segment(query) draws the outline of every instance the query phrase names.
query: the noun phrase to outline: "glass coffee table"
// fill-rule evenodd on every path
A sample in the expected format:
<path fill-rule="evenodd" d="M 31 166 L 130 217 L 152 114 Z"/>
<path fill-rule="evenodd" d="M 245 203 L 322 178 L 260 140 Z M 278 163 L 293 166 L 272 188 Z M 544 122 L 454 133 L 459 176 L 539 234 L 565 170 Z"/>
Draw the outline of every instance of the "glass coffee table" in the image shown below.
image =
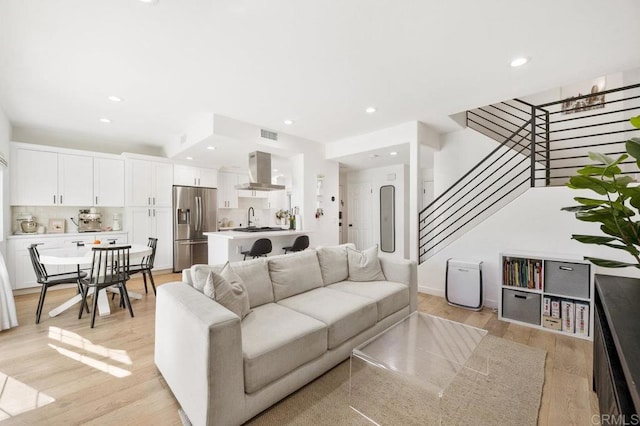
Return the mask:
<path fill-rule="evenodd" d="M 464 368 L 484 375 L 488 374 L 488 360 L 486 356 L 473 353 L 488 331 L 430 315 L 415 312 L 401 321 L 355 348 L 351 354 L 350 389 L 350 407 L 373 423 L 383 425 L 407 424 L 436 425 L 442 423 L 442 399 L 446 394 L 448 386 Z"/>

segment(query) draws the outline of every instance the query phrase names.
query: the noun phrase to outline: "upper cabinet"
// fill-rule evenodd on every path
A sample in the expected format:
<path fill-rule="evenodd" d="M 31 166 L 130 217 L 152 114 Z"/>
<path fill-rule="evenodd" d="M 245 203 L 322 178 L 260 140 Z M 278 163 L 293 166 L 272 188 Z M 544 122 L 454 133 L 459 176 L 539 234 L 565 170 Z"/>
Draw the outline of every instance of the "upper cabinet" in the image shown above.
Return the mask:
<path fill-rule="evenodd" d="M 234 173 L 220 172 L 218 174 L 218 208 L 238 208 L 238 192 L 235 187 L 238 183 L 238 175 Z"/>
<path fill-rule="evenodd" d="M 29 206 L 80 206 L 93 205 L 93 157 L 86 155 L 78 155 L 31 149 L 16 146 L 12 151 L 12 160 L 10 165 L 11 181 L 11 204 Z"/>
<path fill-rule="evenodd" d="M 125 172 L 124 160 L 107 158 L 93 158 L 93 165 L 94 199 L 94 206 L 113 207 L 120 207 L 124 206 L 125 192 L 125 184 L 124 180 Z"/>
<path fill-rule="evenodd" d="M 174 165 L 174 184 L 177 185 L 195 186 L 202 187 L 217 187 L 217 170 L 213 169 L 201 168 L 183 165 Z"/>
<path fill-rule="evenodd" d="M 171 163 L 137 159 L 128 159 L 126 166 L 126 198 L 128 206 L 143 206 L 170 207 L 172 203 L 173 167 Z"/>

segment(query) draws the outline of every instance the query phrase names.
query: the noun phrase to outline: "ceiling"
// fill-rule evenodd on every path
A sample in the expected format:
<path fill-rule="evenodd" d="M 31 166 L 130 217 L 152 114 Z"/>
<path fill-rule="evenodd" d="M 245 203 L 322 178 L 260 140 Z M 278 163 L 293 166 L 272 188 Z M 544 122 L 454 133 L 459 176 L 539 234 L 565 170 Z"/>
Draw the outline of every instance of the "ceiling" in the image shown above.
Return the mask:
<path fill-rule="evenodd" d="M 131 0 L 0 0 L 0 102 L 14 127 L 80 134 L 89 139 L 119 143 L 163 146 L 180 138 L 194 118 L 213 113 L 324 143 L 418 119 L 444 132 L 456 128 L 449 115 L 474 107 L 640 66 L 640 50 L 633 48 L 634 40 L 640 40 L 640 3 L 636 0 L 567 0 L 401 1 L 376 0 L 324 1 L 284 0 L 160 0 L 153 5 Z M 515 70 L 508 63 L 520 54 L 532 58 L 529 64 Z M 109 94 L 124 98 L 118 103 L 107 100 Z M 364 112 L 369 105 L 378 108 L 373 115 Z M 98 121 L 102 116 L 113 120 L 109 125 Z M 284 119 L 294 120 L 294 125 L 284 125 Z"/>

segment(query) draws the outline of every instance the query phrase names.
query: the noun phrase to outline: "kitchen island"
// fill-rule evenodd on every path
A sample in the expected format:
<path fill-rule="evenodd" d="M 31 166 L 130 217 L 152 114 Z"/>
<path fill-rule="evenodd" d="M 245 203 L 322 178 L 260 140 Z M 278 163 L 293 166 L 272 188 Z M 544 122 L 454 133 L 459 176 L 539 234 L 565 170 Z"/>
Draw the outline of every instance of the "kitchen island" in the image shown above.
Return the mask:
<path fill-rule="evenodd" d="M 281 231 L 270 231 L 252 232 L 232 231 L 208 232 L 202 233 L 208 237 L 208 263 L 212 265 L 223 264 L 229 261 L 241 261 L 244 257 L 240 252 L 250 250 L 254 242 L 261 238 L 267 238 L 271 240 L 273 249 L 269 256 L 278 255 L 283 254 L 283 247 L 291 246 L 298 235 L 308 235 L 310 232 L 291 230 L 283 230 Z"/>

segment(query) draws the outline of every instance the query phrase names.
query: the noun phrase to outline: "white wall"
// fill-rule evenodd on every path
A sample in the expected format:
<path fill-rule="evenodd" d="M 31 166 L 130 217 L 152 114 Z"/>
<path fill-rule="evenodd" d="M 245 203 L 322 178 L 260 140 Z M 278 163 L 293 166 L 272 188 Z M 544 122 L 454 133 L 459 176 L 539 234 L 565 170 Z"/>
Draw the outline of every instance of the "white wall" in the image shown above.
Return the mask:
<path fill-rule="evenodd" d="M 395 253 L 389 253 L 380 252 L 380 256 L 386 256 L 398 258 L 409 258 L 409 227 L 406 225 L 409 213 L 408 198 L 408 185 L 409 173 L 408 166 L 404 165 L 397 165 L 385 167 L 368 169 L 364 170 L 351 172 L 347 174 L 347 180 L 348 184 L 367 182 L 372 184 L 372 243 L 380 245 L 380 187 L 386 185 L 393 185 L 395 188 L 395 215 L 396 219 L 395 224 Z M 348 233 L 348 225 L 344 230 Z M 367 247 L 359 247 L 359 249 L 364 249 Z"/>
<path fill-rule="evenodd" d="M 478 163 L 488 154 L 497 147 L 497 143 L 493 140 L 469 128 L 459 130 L 441 135 L 441 145 L 440 150 L 434 152 L 433 170 L 434 190 L 434 196 L 436 197 L 445 191 L 462 176 Z"/>
<path fill-rule="evenodd" d="M 560 257 L 567 256 L 577 257 L 590 256 L 633 262 L 633 258 L 617 250 L 597 246 L 581 244 L 571 239 L 571 234 L 581 234 L 602 235 L 597 224 L 577 221 L 572 213 L 560 211 L 562 207 L 575 205 L 574 196 L 593 196 L 589 191 L 578 191 L 564 187 L 530 188 L 515 200 L 419 266 L 418 271 L 418 283 L 420 291 L 444 296 L 446 260 L 450 258 L 479 260 L 483 262 L 483 272 L 485 305 L 493 308 L 497 307 L 499 291 L 499 253 L 507 251 L 524 251 Z M 640 277 L 640 273 L 631 268 L 619 269 L 596 268 L 596 273 Z"/>

